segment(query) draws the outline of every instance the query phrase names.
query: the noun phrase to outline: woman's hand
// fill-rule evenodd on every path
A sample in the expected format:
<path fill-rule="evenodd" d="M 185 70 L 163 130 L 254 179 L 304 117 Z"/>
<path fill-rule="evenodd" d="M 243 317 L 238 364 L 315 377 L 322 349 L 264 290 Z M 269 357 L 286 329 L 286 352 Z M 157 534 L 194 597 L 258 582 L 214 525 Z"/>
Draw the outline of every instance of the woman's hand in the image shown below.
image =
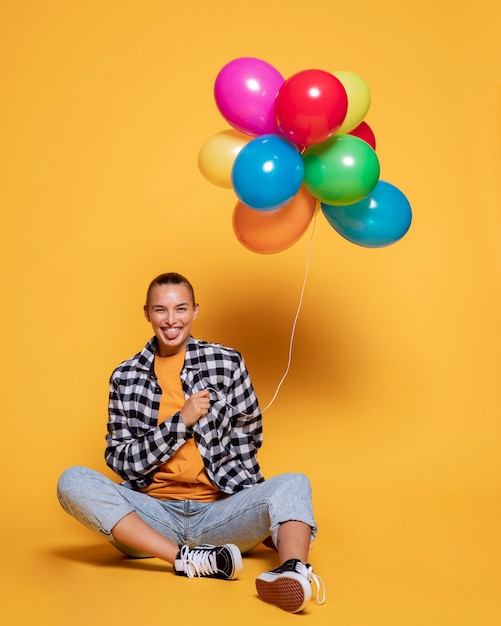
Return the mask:
<path fill-rule="evenodd" d="M 190 427 L 197 423 L 199 419 L 207 414 L 210 407 L 210 394 L 208 390 L 205 389 L 196 393 L 195 393 L 186 400 L 185 404 L 180 412 L 180 414 L 185 426 Z"/>

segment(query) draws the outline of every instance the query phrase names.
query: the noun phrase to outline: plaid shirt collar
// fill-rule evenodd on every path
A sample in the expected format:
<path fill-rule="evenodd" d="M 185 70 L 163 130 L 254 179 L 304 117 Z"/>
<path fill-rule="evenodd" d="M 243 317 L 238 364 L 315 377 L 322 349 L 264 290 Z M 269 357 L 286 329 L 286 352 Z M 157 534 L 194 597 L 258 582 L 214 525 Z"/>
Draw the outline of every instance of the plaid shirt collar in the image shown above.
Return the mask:
<path fill-rule="evenodd" d="M 157 338 L 153 337 L 148 342 L 138 356 L 138 368 L 153 373 L 154 367 L 154 361 L 157 350 Z M 191 336 L 190 337 L 186 346 L 186 354 L 184 367 L 187 369 L 200 370 L 200 352 L 197 340 Z"/>

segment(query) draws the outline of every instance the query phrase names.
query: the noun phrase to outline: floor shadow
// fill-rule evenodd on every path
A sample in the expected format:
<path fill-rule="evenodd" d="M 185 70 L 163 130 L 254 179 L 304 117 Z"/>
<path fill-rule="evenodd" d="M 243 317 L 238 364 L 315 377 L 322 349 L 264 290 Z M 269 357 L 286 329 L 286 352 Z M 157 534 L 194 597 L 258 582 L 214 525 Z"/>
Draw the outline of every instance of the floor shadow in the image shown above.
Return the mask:
<path fill-rule="evenodd" d="M 163 571 L 172 571 L 172 566 L 154 558 L 136 558 L 125 555 L 104 544 L 64 547 L 51 549 L 45 552 L 47 556 L 77 563 L 101 567 L 133 569 L 158 572 Z M 246 560 L 261 561 L 266 564 L 264 569 L 271 569 L 277 565 L 277 552 L 263 544 L 248 552 L 243 555 Z"/>
<path fill-rule="evenodd" d="M 100 544 L 96 545 L 92 545 L 73 547 L 66 547 L 53 549 L 46 552 L 48 556 L 78 563 L 97 566 L 99 567 L 130 568 L 156 572 L 161 571 L 172 571 L 171 566 L 155 558 L 136 558 L 127 556 L 115 550 L 110 546 Z"/>

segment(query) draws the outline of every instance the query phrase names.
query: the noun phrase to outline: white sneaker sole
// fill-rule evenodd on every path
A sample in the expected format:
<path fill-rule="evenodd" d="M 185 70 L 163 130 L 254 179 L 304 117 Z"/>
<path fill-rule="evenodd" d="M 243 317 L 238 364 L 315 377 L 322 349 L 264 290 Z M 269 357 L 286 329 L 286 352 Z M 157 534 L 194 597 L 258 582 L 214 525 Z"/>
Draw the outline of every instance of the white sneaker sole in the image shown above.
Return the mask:
<path fill-rule="evenodd" d="M 302 576 L 293 572 L 274 574 L 267 572 L 256 579 L 256 587 L 258 595 L 263 601 L 273 604 L 286 611 L 294 613 L 301 611 L 311 599 L 312 593 L 310 583 Z"/>
<path fill-rule="evenodd" d="M 233 561 L 233 571 L 229 579 L 236 578 L 238 573 L 243 570 L 242 558 L 241 553 L 239 549 L 236 545 L 232 544 L 226 544 L 226 548 L 231 552 Z"/>

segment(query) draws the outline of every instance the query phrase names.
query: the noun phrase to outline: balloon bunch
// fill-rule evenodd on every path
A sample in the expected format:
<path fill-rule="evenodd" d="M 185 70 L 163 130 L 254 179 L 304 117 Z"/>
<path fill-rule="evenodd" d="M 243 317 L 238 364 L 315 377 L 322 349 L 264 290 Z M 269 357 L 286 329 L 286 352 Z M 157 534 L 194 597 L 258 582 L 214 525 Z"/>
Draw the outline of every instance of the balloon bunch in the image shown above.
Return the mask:
<path fill-rule="evenodd" d="M 318 200 L 325 217 L 334 230 L 352 243 L 371 248 L 387 246 L 402 238 L 410 227 L 412 216 L 409 202 L 401 191 L 389 183 L 380 180 L 380 166 L 374 133 L 364 119 L 370 106 L 371 96 L 366 82 L 357 74 L 346 71 L 331 72 L 315 69 L 301 71 L 286 79 L 270 64 L 257 58 L 243 57 L 229 62 L 220 71 L 215 79 L 214 96 L 219 112 L 232 128 L 213 135 L 201 147 L 198 157 L 199 170 L 211 182 L 221 187 L 233 189 L 238 199 L 233 215 L 233 229 L 238 240 L 251 251 L 269 254 L 285 250 L 299 240 L 312 220 Z"/>

